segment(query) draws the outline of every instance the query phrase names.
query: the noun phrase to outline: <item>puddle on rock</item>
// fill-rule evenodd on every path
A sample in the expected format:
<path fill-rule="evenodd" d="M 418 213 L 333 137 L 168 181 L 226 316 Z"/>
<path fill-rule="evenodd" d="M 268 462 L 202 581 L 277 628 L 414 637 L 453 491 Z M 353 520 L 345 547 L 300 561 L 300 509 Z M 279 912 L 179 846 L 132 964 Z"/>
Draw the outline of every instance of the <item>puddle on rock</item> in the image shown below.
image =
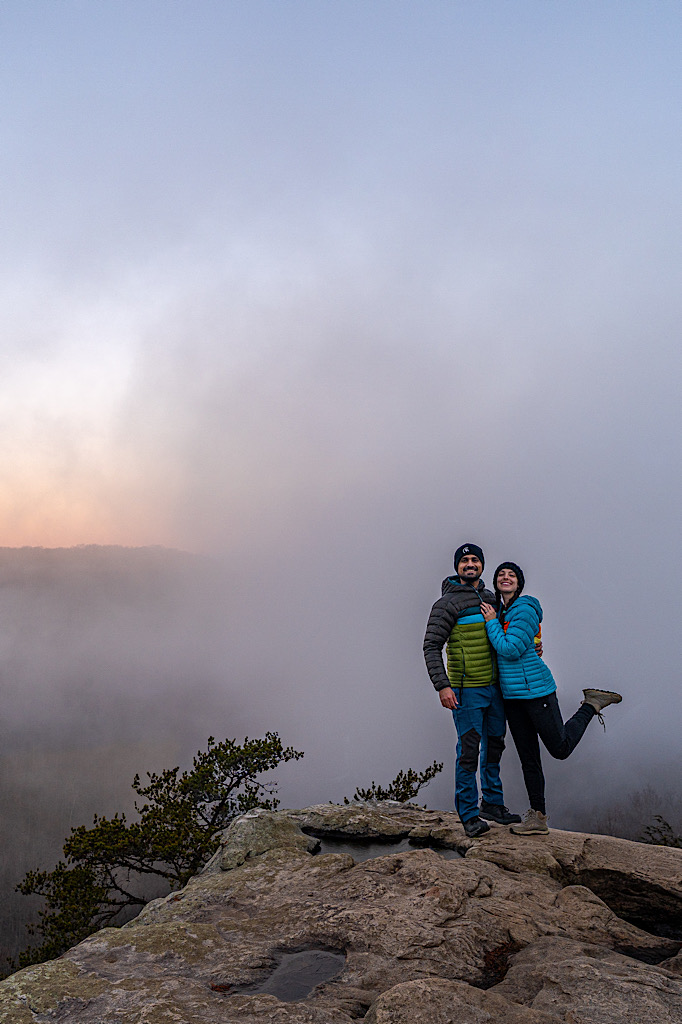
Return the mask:
<path fill-rule="evenodd" d="M 316 986 L 333 978 L 342 971 L 346 960 L 345 954 L 326 950 L 314 949 L 297 952 L 281 954 L 276 968 L 264 982 L 231 989 L 231 994 L 268 994 L 286 1002 L 291 1002 L 304 999 Z"/>
<path fill-rule="evenodd" d="M 406 838 L 396 842 L 349 840 L 345 838 L 340 839 L 318 836 L 320 843 L 320 847 L 317 853 L 349 853 L 357 863 L 382 856 L 406 852 L 412 852 L 418 849 L 431 848 L 446 859 L 458 859 L 462 856 L 456 850 L 429 846 L 422 843 L 415 843 Z"/>

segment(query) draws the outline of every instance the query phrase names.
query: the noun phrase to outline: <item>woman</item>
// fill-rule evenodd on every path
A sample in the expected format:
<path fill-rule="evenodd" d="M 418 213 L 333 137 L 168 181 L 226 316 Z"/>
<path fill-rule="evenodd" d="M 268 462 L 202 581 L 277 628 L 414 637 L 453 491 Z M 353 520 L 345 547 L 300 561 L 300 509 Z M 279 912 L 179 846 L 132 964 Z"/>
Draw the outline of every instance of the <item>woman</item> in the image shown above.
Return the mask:
<path fill-rule="evenodd" d="M 495 571 L 493 584 L 497 598 L 498 613 L 489 603 L 481 606 L 489 641 L 497 652 L 500 681 L 508 724 L 519 755 L 530 804 L 522 824 L 511 826 L 511 831 L 520 835 L 548 834 L 544 781 L 538 736 L 552 756 L 558 759 L 566 759 L 582 737 L 589 722 L 607 706 L 622 701 L 622 696 L 609 690 L 583 689 L 584 698 L 578 711 L 564 724 L 556 695 L 556 685 L 550 671 L 535 651 L 535 638 L 542 620 L 542 609 L 536 598 L 522 594 L 525 582 L 521 568 L 513 562 L 503 562 Z"/>

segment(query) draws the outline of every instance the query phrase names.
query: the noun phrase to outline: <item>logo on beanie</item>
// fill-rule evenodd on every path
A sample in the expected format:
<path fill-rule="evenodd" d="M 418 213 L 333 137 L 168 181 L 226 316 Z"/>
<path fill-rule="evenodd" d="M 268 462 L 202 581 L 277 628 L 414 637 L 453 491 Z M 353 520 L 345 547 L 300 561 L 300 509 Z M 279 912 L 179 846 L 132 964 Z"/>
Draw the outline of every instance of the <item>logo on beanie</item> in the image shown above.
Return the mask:
<path fill-rule="evenodd" d="M 466 546 L 462 548 L 462 554 L 469 554 L 470 552 L 470 550 L 468 546 Z"/>

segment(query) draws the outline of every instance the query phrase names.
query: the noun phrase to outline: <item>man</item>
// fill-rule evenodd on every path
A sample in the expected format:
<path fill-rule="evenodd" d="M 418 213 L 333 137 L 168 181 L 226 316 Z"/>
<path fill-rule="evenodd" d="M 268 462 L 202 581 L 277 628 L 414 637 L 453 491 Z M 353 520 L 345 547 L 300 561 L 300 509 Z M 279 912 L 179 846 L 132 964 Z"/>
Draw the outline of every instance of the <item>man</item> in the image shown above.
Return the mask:
<path fill-rule="evenodd" d="M 452 711 L 457 733 L 455 780 L 455 807 L 468 837 L 476 838 L 490 830 L 485 819 L 504 825 L 521 822 L 521 816 L 511 813 L 504 803 L 500 775 L 500 759 L 504 748 L 505 716 L 498 678 L 496 658 L 488 639 L 480 603 L 495 604 L 495 597 L 480 580 L 484 565 L 483 552 L 477 544 L 463 544 L 457 550 L 454 558 L 455 576 L 443 580 L 441 598 L 434 603 L 428 622 L 424 643 L 424 654 L 429 674 L 443 707 Z M 479 749 L 482 800 L 479 812 L 476 775 L 479 764 Z M 447 674 L 443 666 L 442 649 L 447 643 Z"/>

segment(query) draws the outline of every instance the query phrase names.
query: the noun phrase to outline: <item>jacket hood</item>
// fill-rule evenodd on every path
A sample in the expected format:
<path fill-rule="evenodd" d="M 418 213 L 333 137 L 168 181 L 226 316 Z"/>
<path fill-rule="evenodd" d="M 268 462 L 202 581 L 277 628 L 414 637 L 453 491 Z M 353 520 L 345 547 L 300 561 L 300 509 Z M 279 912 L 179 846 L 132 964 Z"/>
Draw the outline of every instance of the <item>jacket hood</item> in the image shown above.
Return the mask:
<path fill-rule="evenodd" d="M 543 616 L 542 608 L 538 599 L 530 595 L 522 594 L 513 602 L 509 610 L 509 614 L 515 608 L 520 608 L 524 606 L 530 606 L 535 609 L 539 617 L 540 622 L 542 622 Z"/>
<path fill-rule="evenodd" d="M 480 577 L 475 587 L 468 583 L 463 583 L 458 576 L 450 576 L 443 580 L 441 593 L 443 597 L 446 593 L 451 593 L 463 590 L 475 590 L 476 592 L 484 590 L 485 586 Z"/>

